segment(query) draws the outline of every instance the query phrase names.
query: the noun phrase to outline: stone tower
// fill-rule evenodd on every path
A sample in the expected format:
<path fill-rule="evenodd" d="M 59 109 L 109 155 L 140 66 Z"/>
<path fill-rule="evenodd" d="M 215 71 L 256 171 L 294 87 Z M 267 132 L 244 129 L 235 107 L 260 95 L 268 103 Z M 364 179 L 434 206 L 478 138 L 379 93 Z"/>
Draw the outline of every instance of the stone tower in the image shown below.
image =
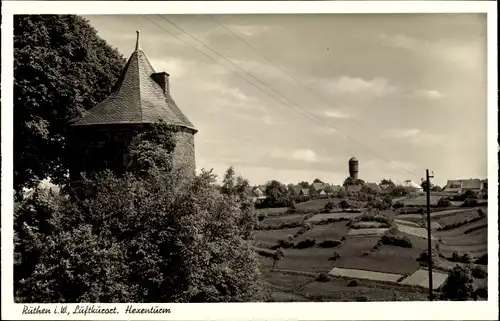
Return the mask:
<path fill-rule="evenodd" d="M 195 160 L 194 137 L 197 130 L 175 103 L 170 93 L 169 73 L 163 72 L 156 72 L 139 46 L 139 32 L 137 32 L 137 40 L 135 50 L 131 55 L 122 72 L 111 94 L 106 98 L 88 111 L 81 117 L 73 120 L 70 126 L 70 178 L 72 182 L 79 181 L 81 172 L 90 173 L 106 169 L 110 169 L 118 173 L 123 172 L 127 159 L 126 150 L 131 140 L 138 132 L 147 130 L 149 126 L 161 120 L 168 124 L 176 127 L 177 146 L 173 154 L 174 166 L 181 166 L 187 169 L 187 173 L 195 173 Z"/>
<path fill-rule="evenodd" d="M 350 177 L 356 180 L 357 178 L 358 180 L 359 164 L 358 160 L 354 157 L 352 157 L 349 161 L 349 171 Z"/>

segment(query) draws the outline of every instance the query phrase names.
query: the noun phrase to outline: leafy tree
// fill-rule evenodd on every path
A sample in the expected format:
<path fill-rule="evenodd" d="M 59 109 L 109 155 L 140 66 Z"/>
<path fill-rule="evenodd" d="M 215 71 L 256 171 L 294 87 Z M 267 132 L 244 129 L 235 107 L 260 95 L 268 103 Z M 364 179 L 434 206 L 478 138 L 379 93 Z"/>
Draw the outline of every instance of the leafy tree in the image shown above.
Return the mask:
<path fill-rule="evenodd" d="M 121 54 L 98 36 L 96 30 L 82 17 L 71 15 L 16 15 L 14 20 L 14 188 L 18 193 L 25 187 L 34 187 L 41 180 L 48 177 L 56 184 L 66 182 L 68 169 L 67 159 L 65 155 L 68 131 L 67 127 L 68 121 L 94 106 L 108 95 L 116 81 L 125 62 Z"/>
<path fill-rule="evenodd" d="M 309 188 L 310 186 L 309 182 L 303 181 L 298 184 L 299 185 L 303 188 Z"/>
<path fill-rule="evenodd" d="M 473 279 L 471 270 L 469 266 L 460 266 L 458 265 L 453 268 L 441 290 L 443 298 L 444 299 L 456 301 L 464 301 L 471 297 L 473 292 L 473 285 L 474 279 Z"/>
<path fill-rule="evenodd" d="M 408 195 L 408 191 L 402 186 L 395 186 L 390 193 L 391 196 L 396 197 L 404 196 Z"/>
<path fill-rule="evenodd" d="M 382 179 L 379 185 L 382 186 L 382 185 L 386 185 L 392 187 L 394 187 L 396 184 L 390 179 Z"/>
<path fill-rule="evenodd" d="M 232 166 L 227 169 L 227 170 L 224 176 L 222 184 L 222 192 L 226 194 L 231 195 L 234 193 L 235 183 L 235 172 L 233 167 Z"/>
<path fill-rule="evenodd" d="M 321 179 L 315 178 L 313 182 L 314 183 L 323 183 L 323 181 L 319 180 Z"/>
<path fill-rule="evenodd" d="M 235 195 L 228 195 L 218 192 L 214 185 L 216 176 L 206 171 L 193 178 L 186 178 L 182 171 L 172 168 L 170 162 L 156 159 L 163 152 L 151 153 L 155 148 L 163 149 L 173 143 L 156 143 L 151 138 L 148 144 L 134 144 L 130 149 L 143 148 L 149 156 L 132 158 L 131 170 L 120 178 L 107 170 L 83 181 L 85 197 L 79 194 L 57 197 L 40 194 L 19 205 L 16 212 L 15 229 L 18 234 L 15 251 L 18 256 L 15 268 L 15 294 L 17 302 L 220 302 L 252 300 L 260 291 L 258 263 L 254 249 L 246 239 L 247 223 L 241 221 L 245 214 L 240 190 L 247 191 L 247 182 L 240 180 L 237 184 Z"/>
<path fill-rule="evenodd" d="M 348 177 L 344 180 L 343 185 L 344 187 L 348 186 L 355 185 L 356 181 L 351 177 L 350 176 Z"/>
<path fill-rule="evenodd" d="M 274 253 L 273 258 L 273 264 L 272 269 L 276 268 L 275 267 L 277 262 L 283 259 L 284 255 L 284 254 L 283 250 L 279 249 Z"/>
<path fill-rule="evenodd" d="M 350 207 L 350 205 L 348 201 L 344 200 L 342 200 L 339 204 L 340 207 L 344 210 Z"/>
<path fill-rule="evenodd" d="M 424 191 L 426 192 L 428 188 L 428 184 L 427 180 L 423 180 L 425 181 L 422 181 L 421 186 L 423 190 Z M 430 184 L 430 188 L 432 191 L 433 186 L 431 182 Z"/>
<path fill-rule="evenodd" d="M 266 193 L 267 197 L 266 202 L 271 207 L 280 207 L 291 206 L 293 202 L 290 197 L 286 186 L 279 182 L 275 180 L 269 182 L 266 188 Z"/>

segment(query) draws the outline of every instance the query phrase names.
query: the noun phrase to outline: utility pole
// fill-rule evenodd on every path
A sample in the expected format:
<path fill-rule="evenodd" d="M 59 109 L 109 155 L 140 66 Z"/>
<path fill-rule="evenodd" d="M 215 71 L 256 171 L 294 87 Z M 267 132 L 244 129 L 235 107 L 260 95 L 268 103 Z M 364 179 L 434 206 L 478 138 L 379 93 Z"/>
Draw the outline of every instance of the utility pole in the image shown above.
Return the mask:
<path fill-rule="evenodd" d="M 427 207 L 427 227 L 428 249 L 428 257 L 429 263 L 428 261 L 429 285 L 429 300 L 433 302 L 433 289 L 432 260 L 432 248 L 431 231 L 431 227 L 430 204 L 430 178 L 435 177 L 429 175 L 429 171 L 427 168 L 426 173 L 426 182 L 425 187 L 426 185 Z"/>

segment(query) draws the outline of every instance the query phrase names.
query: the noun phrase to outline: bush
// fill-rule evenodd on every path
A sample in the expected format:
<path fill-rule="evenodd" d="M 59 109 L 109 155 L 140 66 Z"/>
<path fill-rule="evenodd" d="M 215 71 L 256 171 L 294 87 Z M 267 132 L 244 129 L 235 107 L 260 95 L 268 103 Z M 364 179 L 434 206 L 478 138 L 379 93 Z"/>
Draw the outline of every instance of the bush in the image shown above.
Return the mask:
<path fill-rule="evenodd" d="M 424 250 L 420 255 L 417 261 L 419 261 L 421 265 L 426 266 L 428 265 L 429 259 L 428 250 Z M 432 261 L 433 267 L 438 262 L 439 258 L 439 254 L 436 250 L 432 250 L 431 253 L 432 257 Z"/>
<path fill-rule="evenodd" d="M 484 269 L 479 267 L 476 267 L 472 269 L 472 276 L 477 279 L 483 279 L 487 277 L 487 273 Z"/>
<path fill-rule="evenodd" d="M 294 247 L 294 243 L 292 241 L 286 240 L 279 240 L 278 242 L 278 246 L 282 248 L 286 248 L 285 249 Z"/>
<path fill-rule="evenodd" d="M 266 217 L 266 214 L 264 213 L 259 213 L 258 215 L 258 219 L 259 221 L 263 221 Z"/>
<path fill-rule="evenodd" d="M 438 202 L 437 203 L 437 207 L 447 207 L 451 206 L 451 201 L 449 199 L 445 198 L 440 198 Z"/>
<path fill-rule="evenodd" d="M 478 203 L 477 199 L 471 198 L 466 198 L 461 206 L 464 207 L 473 207 L 478 205 Z"/>
<path fill-rule="evenodd" d="M 457 301 L 464 301 L 471 297 L 473 293 L 473 279 L 470 268 L 466 266 L 460 266 L 456 265 L 451 271 L 441 290 L 443 299 Z"/>
<path fill-rule="evenodd" d="M 488 263 L 488 254 L 486 253 L 475 261 L 476 264 L 485 265 L 489 264 Z"/>
<path fill-rule="evenodd" d="M 299 242 L 295 245 L 295 248 L 299 249 L 303 249 L 313 247 L 316 243 L 315 239 L 308 238 L 304 240 Z"/>
<path fill-rule="evenodd" d="M 370 254 L 370 252 L 368 251 L 364 251 L 362 254 L 362 256 L 369 256 Z"/>
<path fill-rule="evenodd" d="M 331 248 L 336 247 L 342 244 L 343 243 L 339 240 L 325 240 L 318 244 L 319 247 L 326 248 Z"/>
<path fill-rule="evenodd" d="M 354 287 L 358 286 L 358 284 L 357 280 L 352 280 L 348 282 L 347 286 L 350 287 Z"/>
<path fill-rule="evenodd" d="M 326 203 L 324 208 L 326 211 L 330 211 L 334 209 L 335 208 L 335 204 L 332 202 L 330 201 Z"/>
<path fill-rule="evenodd" d="M 381 240 L 382 244 L 386 245 L 390 245 L 397 246 L 405 248 L 412 248 L 412 243 L 408 236 L 402 235 L 393 235 L 389 233 L 387 233 L 381 237 Z"/>
<path fill-rule="evenodd" d="M 481 218 L 485 217 L 486 215 L 485 211 L 482 209 L 478 209 L 477 212 L 478 212 L 478 216 Z"/>
<path fill-rule="evenodd" d="M 317 276 L 316 281 L 321 282 L 329 282 L 330 280 L 330 276 L 328 274 L 324 273 L 321 273 Z"/>
<path fill-rule="evenodd" d="M 342 208 L 344 210 L 349 208 L 350 207 L 350 203 L 346 200 L 342 200 L 339 204 L 340 208 Z"/>
<path fill-rule="evenodd" d="M 333 255 L 328 259 L 334 261 L 335 261 L 339 259 L 340 257 L 339 253 L 338 252 L 334 252 Z"/>
<path fill-rule="evenodd" d="M 356 302 L 367 302 L 369 301 L 367 296 L 357 296 L 356 298 Z"/>
<path fill-rule="evenodd" d="M 462 255 L 461 260 L 462 263 L 472 263 L 473 258 L 472 257 L 470 254 L 471 253 L 466 253 Z"/>
<path fill-rule="evenodd" d="M 488 292 L 487 288 L 482 287 L 484 288 L 479 288 L 474 292 L 477 297 L 485 299 L 488 299 Z"/>
<path fill-rule="evenodd" d="M 394 210 L 395 209 L 403 208 L 404 206 L 404 204 L 403 203 L 399 201 L 400 202 L 396 202 L 393 206 Z"/>

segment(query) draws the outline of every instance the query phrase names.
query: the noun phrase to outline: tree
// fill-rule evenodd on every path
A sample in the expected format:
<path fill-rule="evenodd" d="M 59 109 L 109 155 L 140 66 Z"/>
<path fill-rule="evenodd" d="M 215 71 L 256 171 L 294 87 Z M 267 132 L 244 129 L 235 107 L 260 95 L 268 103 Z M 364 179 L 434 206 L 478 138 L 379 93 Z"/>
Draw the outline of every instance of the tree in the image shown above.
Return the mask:
<path fill-rule="evenodd" d="M 303 181 L 298 184 L 299 185 L 303 188 L 309 188 L 310 186 L 309 182 Z"/>
<path fill-rule="evenodd" d="M 293 203 L 289 195 L 286 186 L 278 181 L 274 180 L 269 182 L 266 188 L 266 193 L 267 197 L 266 200 L 267 204 L 271 207 L 284 207 L 289 206 Z"/>
<path fill-rule="evenodd" d="M 342 200 L 339 204 L 340 207 L 344 210 L 350 207 L 350 205 L 348 201 L 344 200 Z"/>
<path fill-rule="evenodd" d="M 121 54 L 98 36 L 96 31 L 87 20 L 75 15 L 15 15 L 14 20 L 14 187 L 18 193 L 24 187 L 32 187 L 38 185 L 39 181 L 49 176 L 55 184 L 67 182 L 68 162 L 66 155 L 67 131 L 68 121 L 94 106 L 108 95 L 119 76 L 125 61 Z"/>
<path fill-rule="evenodd" d="M 399 186 L 395 186 L 390 193 L 391 196 L 396 197 L 404 196 L 408 194 L 407 190 L 402 186 L 398 185 Z"/>
<path fill-rule="evenodd" d="M 427 180 L 423 180 L 425 181 L 422 181 L 421 186 L 424 192 L 426 192 L 428 188 L 428 184 Z M 431 182 L 430 184 L 430 188 L 432 191 L 433 187 L 433 185 Z"/>
<path fill-rule="evenodd" d="M 386 185 L 387 186 L 394 187 L 395 185 L 395 183 L 390 179 L 382 179 L 379 185 L 382 186 Z"/>
<path fill-rule="evenodd" d="M 272 269 L 274 270 L 275 267 L 277 262 L 283 259 L 284 255 L 284 252 L 280 249 L 278 249 L 273 255 L 273 264 Z"/>
<path fill-rule="evenodd" d="M 348 186 L 355 185 L 355 179 L 353 179 L 353 178 L 349 176 L 350 177 L 347 177 L 344 181 L 343 185 L 344 187 Z"/>
<path fill-rule="evenodd" d="M 323 181 L 319 180 L 321 179 L 315 178 L 313 182 L 314 183 L 323 183 Z"/>
<path fill-rule="evenodd" d="M 474 279 L 473 279 L 471 270 L 469 266 L 464 266 L 456 265 L 451 271 L 445 283 L 442 288 L 443 299 L 451 300 L 456 301 L 464 301 L 471 297 L 473 292 L 473 285 Z"/>
<path fill-rule="evenodd" d="M 235 183 L 235 172 L 233 167 L 232 166 L 227 169 L 227 170 L 224 176 L 222 184 L 222 192 L 226 194 L 231 195 L 234 193 Z"/>
<path fill-rule="evenodd" d="M 128 167 L 130 171 L 120 178 L 107 170 L 83 181 L 86 197 L 60 197 L 46 196 L 33 198 L 16 207 L 15 229 L 18 234 L 15 252 L 19 256 L 15 269 L 15 295 L 18 302 L 181 302 L 223 302 L 252 300 L 260 290 L 258 261 L 254 250 L 245 237 L 247 225 L 241 220 L 245 213 L 239 190 L 247 191 L 245 180 L 239 180 L 234 196 L 218 192 L 215 187 L 215 174 L 205 171 L 193 178 L 186 177 L 181 170 L 173 169 L 169 161 L 155 160 L 161 153 L 146 153 L 151 156 L 134 158 L 132 162 L 145 162 Z M 149 151 L 171 145 L 170 143 L 154 144 L 151 139 L 149 144 L 136 144 Z"/>

